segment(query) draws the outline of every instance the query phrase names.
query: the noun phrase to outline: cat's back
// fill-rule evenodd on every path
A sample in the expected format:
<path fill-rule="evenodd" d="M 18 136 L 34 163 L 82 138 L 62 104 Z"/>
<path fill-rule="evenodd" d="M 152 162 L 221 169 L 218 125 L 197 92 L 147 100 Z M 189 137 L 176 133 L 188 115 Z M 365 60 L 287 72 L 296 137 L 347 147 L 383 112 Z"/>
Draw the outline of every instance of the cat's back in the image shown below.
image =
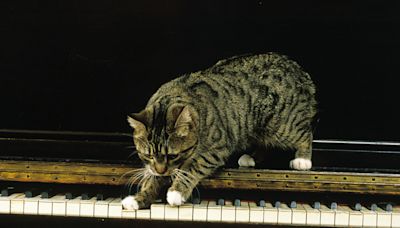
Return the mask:
<path fill-rule="evenodd" d="M 263 54 L 238 56 L 223 60 L 221 60 L 208 70 L 209 71 L 227 78 L 238 77 L 245 78 L 254 85 L 257 83 L 270 86 L 282 86 L 289 90 L 301 87 L 303 89 L 307 89 L 314 94 L 314 85 L 308 73 L 305 72 L 300 65 L 286 56 L 272 52 Z"/>
<path fill-rule="evenodd" d="M 219 100 L 220 99 L 225 102 L 227 96 L 232 97 L 244 98 L 248 94 L 252 93 L 257 94 L 258 99 L 263 97 L 273 93 L 283 98 L 287 93 L 304 93 L 313 96 L 315 92 L 315 87 L 309 75 L 294 61 L 283 55 L 271 52 L 263 54 L 237 56 L 219 61 L 210 68 L 181 76 L 161 86 L 151 100 L 165 96 L 172 97 L 184 97 L 192 95 Z"/>
<path fill-rule="evenodd" d="M 284 96 L 289 93 L 305 93 L 311 96 L 315 95 L 315 87 L 309 75 L 297 63 L 286 56 L 271 52 L 264 54 L 237 56 L 219 61 L 213 66 L 205 70 L 189 74 L 179 78 L 177 82 L 190 90 L 196 89 L 202 91 L 207 91 L 210 96 L 216 97 L 217 93 L 225 91 L 230 96 L 237 96 L 241 97 L 248 93 L 262 93 L 257 96 L 267 95 L 273 93 L 279 96 Z"/>

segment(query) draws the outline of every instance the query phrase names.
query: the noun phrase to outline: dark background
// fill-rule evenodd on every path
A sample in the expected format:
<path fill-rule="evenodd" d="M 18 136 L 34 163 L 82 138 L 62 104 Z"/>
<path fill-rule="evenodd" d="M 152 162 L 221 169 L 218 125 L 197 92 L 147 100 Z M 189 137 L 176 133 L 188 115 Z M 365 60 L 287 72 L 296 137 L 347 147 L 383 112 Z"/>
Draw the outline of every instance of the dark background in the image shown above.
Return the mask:
<path fill-rule="evenodd" d="M 399 140 L 400 115 L 398 97 L 398 88 L 400 41 L 400 1 L 394 1 L 284 0 L 203 1 L 173 0 L 150 1 L 145 0 L 1 0 L 0 8 L 0 128 L 56 130 L 130 132 L 125 119 L 127 113 L 141 110 L 149 98 L 160 85 L 184 73 L 204 69 L 223 58 L 241 54 L 274 51 L 286 54 L 297 61 L 313 78 L 318 88 L 320 119 L 315 138 L 331 138 L 385 140 Z"/>

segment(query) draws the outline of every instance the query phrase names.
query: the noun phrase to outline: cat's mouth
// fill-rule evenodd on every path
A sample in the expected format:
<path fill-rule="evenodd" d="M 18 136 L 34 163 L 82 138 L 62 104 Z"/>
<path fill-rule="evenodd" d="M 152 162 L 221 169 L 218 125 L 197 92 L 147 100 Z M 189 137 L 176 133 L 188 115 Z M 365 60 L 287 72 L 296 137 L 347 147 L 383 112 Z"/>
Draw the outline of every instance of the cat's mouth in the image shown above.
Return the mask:
<path fill-rule="evenodd" d="M 157 172 L 150 167 L 148 169 L 150 174 L 154 176 L 171 176 L 172 172 L 171 174 L 171 171 L 167 170 L 164 174 L 163 172 L 162 174 Z"/>

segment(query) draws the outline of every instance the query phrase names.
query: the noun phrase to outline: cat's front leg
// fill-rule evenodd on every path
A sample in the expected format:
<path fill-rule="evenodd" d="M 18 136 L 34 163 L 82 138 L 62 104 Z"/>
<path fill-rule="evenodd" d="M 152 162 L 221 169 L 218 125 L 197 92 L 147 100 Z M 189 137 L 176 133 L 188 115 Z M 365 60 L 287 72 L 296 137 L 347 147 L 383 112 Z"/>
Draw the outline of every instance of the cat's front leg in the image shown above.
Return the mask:
<path fill-rule="evenodd" d="M 198 156 L 192 160 L 192 162 L 190 166 L 186 168 L 175 169 L 173 175 L 173 181 L 171 186 L 168 190 L 167 195 L 167 202 L 172 206 L 178 206 L 184 204 L 190 196 L 193 190 L 196 186 L 202 179 L 207 177 L 214 173 L 216 169 L 224 164 L 224 160 L 221 155 L 221 157 L 213 156 L 209 154 Z M 218 155 L 226 154 L 227 153 L 221 152 L 214 152 Z"/>
<path fill-rule="evenodd" d="M 148 208 L 152 202 L 154 202 L 157 198 L 161 189 L 167 182 L 167 180 L 163 177 L 155 176 L 151 176 L 151 177 L 144 180 L 140 190 L 137 194 L 133 196 L 129 196 L 125 197 L 122 201 L 122 205 L 124 209 L 137 210 L 137 209 Z"/>
<path fill-rule="evenodd" d="M 192 177 L 192 179 L 190 183 L 187 182 L 186 178 L 179 177 L 175 177 L 171 186 L 168 190 L 166 198 L 168 203 L 172 206 L 178 206 L 184 204 L 190 196 L 192 192 L 192 191 L 199 181 L 199 177 Z"/>

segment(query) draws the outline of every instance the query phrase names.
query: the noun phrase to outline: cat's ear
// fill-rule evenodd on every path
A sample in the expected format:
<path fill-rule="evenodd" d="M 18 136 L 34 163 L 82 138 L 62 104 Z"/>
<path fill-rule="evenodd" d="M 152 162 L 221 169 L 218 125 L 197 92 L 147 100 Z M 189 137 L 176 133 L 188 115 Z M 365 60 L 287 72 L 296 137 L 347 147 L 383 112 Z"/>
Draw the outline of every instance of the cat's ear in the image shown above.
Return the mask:
<path fill-rule="evenodd" d="M 133 129 L 134 129 L 134 133 L 135 137 L 139 137 L 144 135 L 147 133 L 146 128 L 149 124 L 149 113 L 146 109 L 138 113 L 133 113 L 129 114 L 127 118 L 128 122 Z"/>
<path fill-rule="evenodd" d="M 191 109 L 187 106 L 185 106 L 182 110 L 177 118 L 175 123 L 175 127 L 182 125 L 186 125 L 194 123 L 193 122 L 193 113 Z"/>
<path fill-rule="evenodd" d="M 177 117 L 176 119 L 175 126 L 174 125 L 177 135 L 182 136 L 186 136 L 188 135 L 191 128 L 195 127 L 195 114 L 193 110 L 189 106 L 185 106 L 181 111 Z"/>

